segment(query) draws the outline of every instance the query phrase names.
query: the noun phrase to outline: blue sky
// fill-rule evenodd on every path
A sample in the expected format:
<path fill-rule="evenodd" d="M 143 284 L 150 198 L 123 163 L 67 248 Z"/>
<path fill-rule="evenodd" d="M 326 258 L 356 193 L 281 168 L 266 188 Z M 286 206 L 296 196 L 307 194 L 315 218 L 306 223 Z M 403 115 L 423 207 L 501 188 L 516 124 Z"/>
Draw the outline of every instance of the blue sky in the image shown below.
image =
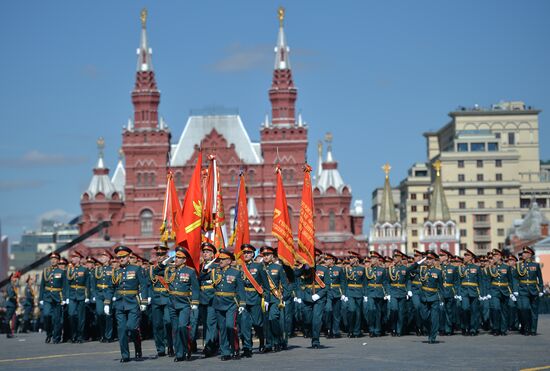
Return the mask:
<path fill-rule="evenodd" d="M 334 133 L 333 151 L 345 181 L 351 185 L 354 198 L 363 199 L 369 209 L 372 191 L 383 184 L 382 163 L 392 164 L 391 182 L 396 186 L 413 163 L 427 159 L 423 132 L 439 128 L 450 120 L 446 114 L 458 106 L 488 105 L 503 100 L 520 100 L 543 111 L 540 117 L 541 159 L 549 159 L 550 49 L 548 45 L 550 6 L 549 1 L 342 1 L 337 3 L 318 1 L 117 1 L 4 1 L 0 15 L 0 68 L 3 74 L 0 96 L 0 215 L 3 231 L 14 242 L 24 228 L 34 228 L 43 214 L 66 218 L 80 214 L 79 197 L 88 185 L 97 157 L 96 138 L 104 135 L 106 143 L 106 162 L 113 171 L 121 141 L 121 127 L 132 114 L 130 92 L 133 87 L 140 28 L 139 14 L 143 5 L 149 9 L 148 33 L 161 99 L 160 112 L 178 139 L 191 109 L 214 105 L 237 107 L 253 141 L 259 140 L 259 124 L 270 109 L 268 97 L 278 26 L 276 11 L 280 4 L 287 8 L 285 25 L 295 83 L 300 91 L 297 106 L 310 128 L 309 162 L 316 164 L 316 143 L 328 130 Z M 372 221 L 368 209 L 365 227 Z"/>

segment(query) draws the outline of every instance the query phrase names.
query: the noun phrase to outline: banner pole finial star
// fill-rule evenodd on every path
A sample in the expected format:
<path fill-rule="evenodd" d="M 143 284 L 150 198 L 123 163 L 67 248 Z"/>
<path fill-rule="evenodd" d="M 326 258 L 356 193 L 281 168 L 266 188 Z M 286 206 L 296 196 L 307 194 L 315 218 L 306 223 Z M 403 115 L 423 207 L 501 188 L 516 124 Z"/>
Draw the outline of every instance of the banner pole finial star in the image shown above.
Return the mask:
<path fill-rule="evenodd" d="M 386 180 L 389 176 L 390 171 L 391 169 L 391 165 L 390 167 L 389 163 L 386 163 L 382 168 L 385 174 Z"/>

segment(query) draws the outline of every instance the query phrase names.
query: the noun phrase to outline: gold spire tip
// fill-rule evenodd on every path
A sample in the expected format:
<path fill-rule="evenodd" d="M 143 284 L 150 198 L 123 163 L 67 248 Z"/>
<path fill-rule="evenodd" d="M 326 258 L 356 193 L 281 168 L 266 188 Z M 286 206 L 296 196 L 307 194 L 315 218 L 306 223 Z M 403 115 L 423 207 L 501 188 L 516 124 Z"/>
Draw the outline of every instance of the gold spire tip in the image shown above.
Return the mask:
<path fill-rule="evenodd" d="M 124 157 L 124 152 L 122 148 L 120 148 L 119 151 L 119 159 L 121 159 L 121 161 Z"/>
<path fill-rule="evenodd" d="M 105 142 L 103 137 L 99 137 L 96 143 L 97 143 L 97 146 L 99 150 L 103 150 L 105 146 Z"/>
<path fill-rule="evenodd" d="M 278 9 L 278 15 L 280 26 L 281 27 L 283 27 L 283 23 L 285 15 L 285 8 L 281 6 Z"/>
<path fill-rule="evenodd" d="M 386 179 L 387 178 L 389 178 L 389 174 L 391 169 L 391 167 L 389 163 L 386 163 L 383 167 L 382 165 L 383 172 L 384 171 Z"/>
<path fill-rule="evenodd" d="M 141 12 L 140 18 L 141 18 L 142 27 L 145 28 L 146 26 L 147 14 L 147 9 L 145 8 L 143 8 Z"/>
<path fill-rule="evenodd" d="M 436 171 L 437 176 L 440 176 L 440 172 L 442 167 L 441 161 L 439 159 L 434 162 L 433 166 Z"/>
<path fill-rule="evenodd" d="M 333 134 L 331 132 L 327 132 L 325 135 L 325 142 L 330 143 L 332 142 L 333 138 Z"/>

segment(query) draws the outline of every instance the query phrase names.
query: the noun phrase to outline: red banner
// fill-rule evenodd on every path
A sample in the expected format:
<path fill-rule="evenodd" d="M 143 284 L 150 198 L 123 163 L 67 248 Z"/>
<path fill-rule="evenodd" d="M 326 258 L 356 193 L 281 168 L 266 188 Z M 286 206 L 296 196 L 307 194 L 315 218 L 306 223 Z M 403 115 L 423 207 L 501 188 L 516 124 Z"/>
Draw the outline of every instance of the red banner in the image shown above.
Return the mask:
<path fill-rule="evenodd" d="M 304 167 L 304 178 L 302 192 L 301 208 L 300 210 L 298 230 L 298 246 L 297 259 L 311 267 L 315 266 L 314 254 L 315 238 L 315 234 L 314 217 L 313 212 L 314 208 L 310 173 L 312 169 L 307 163 Z"/>
<path fill-rule="evenodd" d="M 286 197 L 282 180 L 281 171 L 280 167 L 277 165 L 276 172 L 277 181 L 275 205 L 274 211 L 272 229 L 272 235 L 278 239 L 278 258 L 286 265 L 293 268 L 295 263 L 295 255 L 294 244 Z"/>

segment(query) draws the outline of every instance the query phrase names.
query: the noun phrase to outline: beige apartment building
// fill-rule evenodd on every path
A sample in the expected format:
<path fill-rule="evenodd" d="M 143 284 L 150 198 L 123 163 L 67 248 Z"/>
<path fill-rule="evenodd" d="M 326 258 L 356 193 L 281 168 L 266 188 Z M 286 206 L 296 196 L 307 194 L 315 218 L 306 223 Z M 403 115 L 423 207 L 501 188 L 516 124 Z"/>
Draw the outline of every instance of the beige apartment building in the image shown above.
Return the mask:
<path fill-rule="evenodd" d="M 467 247 L 482 255 L 494 247 L 501 248 L 505 246 L 507 235 L 515 220 L 520 219 L 528 210 L 532 200 L 536 200 L 542 211 L 546 213 L 550 210 L 550 180 L 547 163 L 541 163 L 539 148 L 539 110 L 528 107 L 522 102 L 502 102 L 487 108 L 476 107 L 470 108 L 461 107 L 450 113 L 450 122 L 437 131 L 423 134 L 427 140 L 427 162 L 414 164 L 399 185 L 401 222 L 407 234 L 407 252 L 420 247 L 419 241 L 423 225 L 428 216 L 431 185 L 435 176 L 432 165 L 437 160 L 441 161 L 441 178 L 451 217 L 455 221 L 460 232 L 460 249 Z M 375 204 L 377 197 L 373 197 L 373 211 L 377 208 Z"/>

